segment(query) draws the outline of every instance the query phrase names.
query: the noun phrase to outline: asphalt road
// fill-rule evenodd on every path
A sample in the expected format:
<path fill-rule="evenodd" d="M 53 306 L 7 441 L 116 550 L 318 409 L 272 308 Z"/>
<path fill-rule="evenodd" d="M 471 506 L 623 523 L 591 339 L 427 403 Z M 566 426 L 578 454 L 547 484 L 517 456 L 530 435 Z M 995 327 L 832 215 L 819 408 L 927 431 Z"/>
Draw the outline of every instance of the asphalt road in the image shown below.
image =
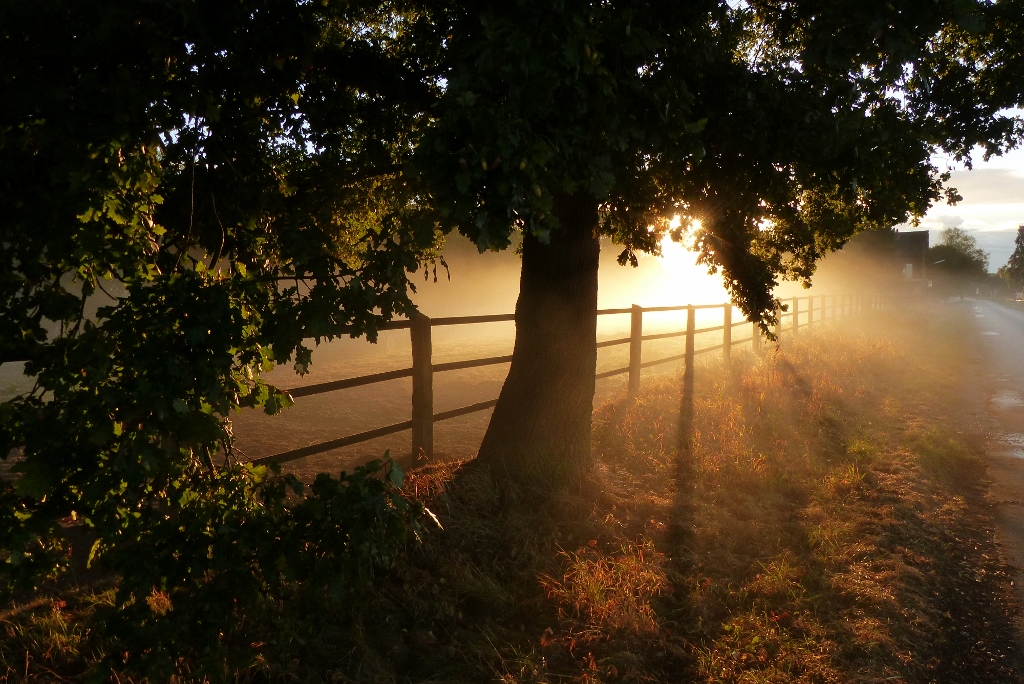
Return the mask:
<path fill-rule="evenodd" d="M 986 354 L 990 382 L 989 395 L 989 413 L 993 421 L 994 432 L 990 436 L 990 449 L 992 453 L 1020 459 L 1024 466 L 1024 311 L 987 301 L 970 302 L 973 309 L 981 344 Z"/>
<path fill-rule="evenodd" d="M 997 538 L 1007 554 L 1007 558 L 1017 570 L 1015 584 L 1019 596 L 1024 604 L 1024 311 L 988 301 L 964 302 L 973 308 L 980 345 L 983 350 L 985 377 L 979 377 L 979 383 L 984 383 L 988 401 L 987 421 L 989 466 L 988 477 L 991 483 L 989 497 L 997 522 Z"/>

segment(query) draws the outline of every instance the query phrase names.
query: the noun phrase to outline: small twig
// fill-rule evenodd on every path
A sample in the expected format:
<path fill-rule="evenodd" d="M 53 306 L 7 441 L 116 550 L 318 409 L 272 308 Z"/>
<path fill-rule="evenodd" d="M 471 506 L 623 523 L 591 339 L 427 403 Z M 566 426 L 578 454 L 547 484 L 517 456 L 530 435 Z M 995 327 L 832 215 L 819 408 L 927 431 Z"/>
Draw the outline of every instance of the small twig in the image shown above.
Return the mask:
<path fill-rule="evenodd" d="M 1011 505 L 1024 506 L 1024 500 L 1015 499 L 1013 500 L 1003 500 L 990 502 L 989 505 L 993 507 L 1003 505 Z"/>
<path fill-rule="evenodd" d="M 211 204 L 214 215 L 221 230 L 221 241 L 211 260 L 211 271 L 220 260 L 226 241 L 226 230 L 219 216 L 219 213 L 216 207 L 215 197 L 211 189 L 210 194 Z"/>
<path fill-rule="evenodd" d="M 113 300 L 117 301 L 124 298 L 116 296 L 109 293 L 103 285 L 101 280 L 97 280 L 97 285 L 101 291 Z"/>

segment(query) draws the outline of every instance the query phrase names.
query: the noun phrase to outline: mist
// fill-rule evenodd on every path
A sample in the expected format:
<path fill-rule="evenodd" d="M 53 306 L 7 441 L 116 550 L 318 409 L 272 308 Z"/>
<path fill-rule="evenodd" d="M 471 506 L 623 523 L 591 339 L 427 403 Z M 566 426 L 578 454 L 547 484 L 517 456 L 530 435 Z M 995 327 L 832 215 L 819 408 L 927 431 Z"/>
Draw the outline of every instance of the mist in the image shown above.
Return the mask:
<path fill-rule="evenodd" d="M 234 419 L 238 447 L 246 457 L 257 458 L 409 419 L 411 402 L 411 379 L 403 379 L 298 399 L 293 407 L 275 418 L 248 411 Z M 447 270 L 441 265 L 413 276 L 415 305 L 428 317 L 443 317 L 514 313 L 519 290 L 520 260 L 514 250 L 481 253 L 464 237 L 451 237 L 443 252 Z M 620 266 L 616 260 L 619 249 L 603 240 L 599 273 L 598 306 L 602 309 L 725 303 L 729 299 L 721 278 L 696 263 L 696 254 L 675 243 L 665 242 L 662 256 L 638 255 L 638 267 Z M 793 297 L 886 292 L 903 285 L 902 265 L 868 236 L 860 236 L 842 250 L 822 258 L 808 289 L 802 283 L 782 282 L 774 293 L 786 303 Z M 278 367 L 268 379 L 285 388 L 410 367 L 411 351 L 408 330 L 382 331 L 376 344 L 363 339 L 341 339 L 316 348 L 309 374 L 300 378 L 288 367 Z M 512 354 L 515 338 L 514 322 L 434 327 L 432 334 L 432 360 L 438 363 Z M 434 411 L 441 412 L 496 398 L 509 369 L 507 364 L 434 374 Z M 303 475 L 349 467 L 389 451 L 396 456 L 411 452 L 410 434 L 405 432 L 290 463 L 289 468 Z M 470 458 L 476 453 L 492 412 L 488 410 L 435 424 L 435 448 L 439 458 Z M 644 335 L 675 331 L 685 328 L 685 312 L 645 312 Z M 598 341 L 629 336 L 629 315 L 598 316 Z M 644 362 L 682 353 L 685 337 L 644 342 Z M 628 344 L 598 349 L 598 373 L 628 364 Z M 595 407 L 625 391 L 626 375 L 597 381 Z M 697 310 L 696 329 L 722 325 L 722 309 Z M 696 335 L 696 349 L 721 344 L 721 331 Z M 644 371 L 645 376 L 679 373 L 682 362 L 661 365 Z M 753 336 L 753 326 L 738 326 L 733 332 L 734 344 L 743 345 Z M 821 301 L 815 302 L 815 321 L 821 321 Z M 734 308 L 733 322 L 742 320 L 742 314 Z M 783 321 L 783 336 L 792 320 Z"/>
<path fill-rule="evenodd" d="M 256 458 L 409 419 L 412 380 L 404 379 L 298 399 L 293 407 L 275 418 L 249 411 L 233 418 L 238 447 L 245 457 Z M 519 291 L 520 259 L 514 250 L 480 253 L 468 239 L 454 235 L 443 248 L 447 271 L 441 264 L 411 276 L 416 290 L 411 298 L 421 312 L 431 318 L 514 313 Z M 621 266 L 615 261 L 620 249 L 604 239 L 599 270 L 598 309 L 725 303 L 729 299 L 720 275 L 712 275 L 696 263 L 696 255 L 676 243 L 666 242 L 662 257 L 638 254 L 638 267 Z M 408 367 L 412 358 L 408 330 L 382 331 L 376 343 L 346 338 L 316 347 L 309 375 L 299 377 L 287 366 L 278 367 L 268 378 L 278 386 L 286 388 Z M 432 332 L 432 360 L 437 363 L 511 354 L 515 339 L 514 322 L 435 327 Z M 434 410 L 440 412 L 496 398 L 509 368 L 507 364 L 434 374 Z M 411 450 L 409 433 L 402 433 L 301 460 L 288 466 L 301 473 L 349 467 L 390 450 L 396 456 Z M 490 416 L 490 410 L 435 424 L 435 448 L 446 457 L 466 458 L 475 454 Z M 685 327 L 685 312 L 648 312 L 644 314 L 644 334 L 674 331 Z M 629 314 L 598 316 L 598 341 L 629 335 Z M 644 342 L 644 360 L 663 358 L 682 352 L 684 337 Z M 628 364 L 628 345 L 598 349 L 598 373 Z M 597 381 L 595 405 L 625 390 L 625 375 Z M 722 309 L 697 311 L 697 328 L 722 325 Z M 720 333 L 696 336 L 697 348 L 720 344 Z M 679 372 L 680 363 L 669 363 L 644 372 L 649 375 Z M 736 328 L 735 340 L 750 339 L 751 329 Z"/>
<path fill-rule="evenodd" d="M 406 420 L 410 415 L 411 379 L 402 379 L 299 399 L 291 409 L 273 417 L 251 410 L 231 417 L 241 457 L 256 458 Z M 443 252 L 447 270 L 441 265 L 413 275 L 413 301 L 425 316 L 442 317 L 514 313 L 519 290 L 520 259 L 513 249 L 480 253 L 468 239 L 457 236 L 450 238 Z M 726 303 L 728 295 L 719 276 L 696 264 L 696 255 L 677 243 L 665 242 L 662 257 L 638 254 L 638 267 L 621 266 L 615 261 L 620 249 L 606 240 L 602 242 L 598 297 L 599 309 Z M 343 338 L 316 347 L 309 373 L 300 378 L 289 365 L 280 366 L 267 376 L 277 386 L 287 388 L 409 367 L 412 358 L 408 330 L 382 331 L 374 344 L 363 338 Z M 860 237 L 842 251 L 826 256 L 820 263 L 809 290 L 799 283 L 783 282 L 775 292 L 785 303 L 789 298 L 884 290 L 900 283 L 899 267 L 882 257 Z M 435 327 L 432 332 L 434 363 L 511 354 L 516 337 L 513 322 Z M 434 410 L 440 412 L 496 398 L 509 368 L 507 364 L 434 374 Z M 345 469 L 390 450 L 396 456 L 411 450 L 409 433 L 402 433 L 300 460 L 289 467 L 301 473 Z M 435 424 L 435 442 L 441 455 L 462 459 L 474 455 L 490 418 L 490 410 Z M 644 334 L 677 331 L 685 327 L 685 312 L 645 312 Z M 0 393 L 12 395 L 27 388 L 22 363 L 0 365 Z M 629 315 L 598 316 L 598 341 L 629 336 Z M 684 338 L 644 342 L 644 361 L 672 356 L 683 351 Z M 628 345 L 598 349 L 598 373 L 628 364 Z M 595 406 L 625 391 L 625 375 L 597 381 Z M 697 311 L 697 329 L 722 325 L 722 309 Z M 645 370 L 645 376 L 678 373 L 682 363 L 670 363 Z M 696 335 L 697 349 L 721 343 L 720 332 Z M 732 335 L 737 344 L 750 339 L 753 328 L 737 327 Z M 736 308 L 733 321 L 743 320 Z"/>

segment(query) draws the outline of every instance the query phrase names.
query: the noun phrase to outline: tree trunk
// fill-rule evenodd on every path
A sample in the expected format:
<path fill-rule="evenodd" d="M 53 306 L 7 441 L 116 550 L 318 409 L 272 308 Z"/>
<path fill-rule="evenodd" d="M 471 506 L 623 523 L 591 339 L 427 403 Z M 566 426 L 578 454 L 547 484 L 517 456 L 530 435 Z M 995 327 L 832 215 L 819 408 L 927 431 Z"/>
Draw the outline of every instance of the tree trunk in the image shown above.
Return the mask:
<path fill-rule="evenodd" d="M 597 202 L 583 193 L 556 197 L 554 211 L 561 224 L 546 246 L 527 232 L 523 241 L 521 287 L 516 309 L 516 339 L 511 366 L 477 457 L 497 471 L 514 479 L 546 487 L 555 487 L 579 480 L 591 465 L 590 440 L 597 353 L 596 324 L 599 251 Z"/>

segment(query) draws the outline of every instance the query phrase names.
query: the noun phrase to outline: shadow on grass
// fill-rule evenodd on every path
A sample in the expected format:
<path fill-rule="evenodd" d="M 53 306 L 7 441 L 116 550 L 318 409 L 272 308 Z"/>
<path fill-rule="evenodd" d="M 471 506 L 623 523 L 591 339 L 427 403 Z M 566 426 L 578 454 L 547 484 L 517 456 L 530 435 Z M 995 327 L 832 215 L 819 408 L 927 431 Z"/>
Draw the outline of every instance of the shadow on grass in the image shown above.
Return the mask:
<path fill-rule="evenodd" d="M 675 510 L 694 516 L 676 523 L 693 531 L 672 550 L 680 583 L 670 596 L 688 595 L 689 601 L 661 601 L 664 617 L 690 626 L 698 679 L 769 681 L 799 679 L 827 681 L 868 675 L 912 681 L 1014 681 L 1018 657 L 1006 605 L 1008 580 L 980 511 L 980 462 L 956 442 L 929 435 L 912 441 L 914 450 L 880 454 L 871 441 L 887 441 L 892 435 L 871 435 L 871 402 L 847 401 L 843 392 L 823 391 L 822 379 L 802 370 L 783 353 L 771 360 L 791 401 L 775 394 L 775 413 L 759 411 L 761 447 L 779 447 L 778 438 L 804 443 L 775 466 L 761 452 L 746 450 L 747 473 L 699 448 L 708 438 L 700 431 L 710 412 L 698 402 L 694 463 L 680 472 L 695 472 L 694 482 L 679 485 Z M 718 389 L 717 402 L 738 404 L 736 411 L 748 419 L 759 388 L 729 381 Z"/>
<path fill-rule="evenodd" d="M 891 345 L 824 336 L 750 363 L 737 363 L 732 373 L 699 372 L 689 462 L 677 461 L 678 383 L 652 381 L 638 398 L 608 403 L 595 412 L 594 447 L 597 464 L 592 478 L 576 490 L 548 493 L 509 487 L 475 465 L 438 464 L 412 473 L 409 487 L 433 508 L 445 526 L 381 582 L 352 626 L 356 637 L 340 667 L 345 681 L 518 682 L 707 681 L 1014 681 L 1020 665 L 1011 630 L 1009 582 L 988 531 L 991 526 L 976 501 L 981 472 L 969 452 L 946 435 L 942 417 L 909 415 L 901 377 L 912 371 Z M 914 378 L 914 392 L 929 389 L 928 379 Z"/>
<path fill-rule="evenodd" d="M 592 477 L 574 489 L 547 493 L 500 482 L 477 463 L 437 463 L 410 472 L 406 487 L 437 514 L 443 526 L 376 579 L 357 606 L 294 605 L 261 660 L 240 681 L 390 682 L 663 682 L 1014 681 L 1018 668 L 1010 627 L 1008 582 L 977 500 L 982 469 L 938 416 L 908 414 L 905 389 L 906 358 L 883 344 L 822 334 L 757 360 L 736 359 L 729 373 L 712 364 L 699 372 L 688 460 L 678 462 L 679 381 L 651 380 L 637 398 L 609 402 L 595 411 L 593 444 L 596 463 Z M 918 377 L 913 391 L 928 390 L 930 384 Z"/>

